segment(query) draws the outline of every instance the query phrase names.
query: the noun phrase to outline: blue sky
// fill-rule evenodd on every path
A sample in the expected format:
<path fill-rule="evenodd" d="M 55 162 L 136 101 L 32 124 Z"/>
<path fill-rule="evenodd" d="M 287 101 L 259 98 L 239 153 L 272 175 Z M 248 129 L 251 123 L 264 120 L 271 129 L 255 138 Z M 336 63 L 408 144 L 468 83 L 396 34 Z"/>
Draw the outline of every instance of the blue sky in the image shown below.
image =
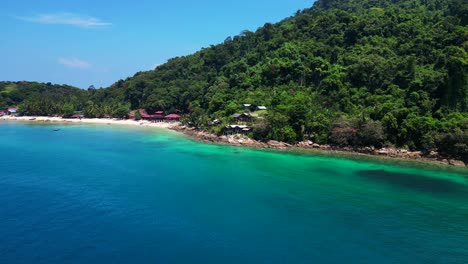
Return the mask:
<path fill-rule="evenodd" d="M 98 87 L 106 87 L 139 71 L 149 70 L 173 57 L 191 54 L 201 48 L 222 42 L 227 36 L 234 36 L 246 29 L 254 31 L 266 22 L 276 22 L 294 14 L 297 10 L 312 6 L 314 0 L 280 0 L 268 1 L 244 0 L 230 1 L 200 0 L 196 1 L 180 0 L 162 1 L 146 0 L 130 1 L 124 0 L 107 1 L 85 0 L 76 1 L 50 0 L 17 0 L 2 2 L 0 10 L 0 53 L 2 60 L 0 64 L 0 80 L 18 81 L 23 80 L 68 84 L 83 88 L 92 84 Z"/>

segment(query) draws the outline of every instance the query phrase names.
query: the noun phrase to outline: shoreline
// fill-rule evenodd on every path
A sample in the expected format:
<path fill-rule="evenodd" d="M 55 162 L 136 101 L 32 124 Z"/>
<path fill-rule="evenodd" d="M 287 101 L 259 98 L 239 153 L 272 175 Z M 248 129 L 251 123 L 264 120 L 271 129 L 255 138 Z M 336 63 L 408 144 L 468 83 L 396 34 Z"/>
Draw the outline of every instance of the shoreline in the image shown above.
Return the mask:
<path fill-rule="evenodd" d="M 169 129 L 174 126 L 178 126 L 178 123 L 174 123 L 160 122 L 156 123 L 143 120 L 118 119 L 112 118 L 94 118 L 70 119 L 58 117 L 29 116 L 14 117 L 10 116 L 3 116 L 0 120 L 21 121 L 33 122 L 56 123 L 63 123 L 86 124 L 94 124 L 113 125 L 136 126 L 141 127 L 145 127 L 164 128 Z"/>
<path fill-rule="evenodd" d="M 365 148 L 335 147 L 328 145 L 321 145 L 308 141 L 299 142 L 293 145 L 287 143 L 275 141 L 262 142 L 240 135 L 219 136 L 206 132 L 183 126 L 179 123 L 157 122 L 152 122 L 144 120 L 117 119 L 113 118 L 93 118 L 71 119 L 58 117 L 28 116 L 17 117 L 13 116 L 2 116 L 0 120 L 53 123 L 95 124 L 108 125 L 117 125 L 141 127 L 161 128 L 176 131 L 185 135 L 197 141 L 210 144 L 225 145 L 248 148 L 252 149 L 285 151 L 291 153 L 314 153 L 327 155 L 334 155 L 352 157 L 366 157 L 370 158 L 400 161 L 408 161 L 463 168 L 468 167 L 463 161 L 455 160 L 435 155 L 432 157 L 423 156 L 420 152 L 412 152 L 389 148 L 378 149 L 370 148 Z"/>
<path fill-rule="evenodd" d="M 462 161 L 441 157 L 436 154 L 432 157 L 425 156 L 420 152 L 411 152 L 406 150 L 402 150 L 390 148 L 377 149 L 368 147 L 364 148 L 338 147 L 327 145 L 321 145 L 308 141 L 299 142 L 294 145 L 282 142 L 274 141 L 260 142 L 244 136 L 239 135 L 219 136 L 203 131 L 183 126 L 174 126 L 169 129 L 180 132 L 197 141 L 209 144 L 225 145 L 262 150 L 273 150 L 294 153 L 304 154 L 311 153 L 350 157 L 381 159 L 389 161 L 415 162 L 425 164 L 463 168 L 468 168 L 468 164 L 466 164 Z"/>

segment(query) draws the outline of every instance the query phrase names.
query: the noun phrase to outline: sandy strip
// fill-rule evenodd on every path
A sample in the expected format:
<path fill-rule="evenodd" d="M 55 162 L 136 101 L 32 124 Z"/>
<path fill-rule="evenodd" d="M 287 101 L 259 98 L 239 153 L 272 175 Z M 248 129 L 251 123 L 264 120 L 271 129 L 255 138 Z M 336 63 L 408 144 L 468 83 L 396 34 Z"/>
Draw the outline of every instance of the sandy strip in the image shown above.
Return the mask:
<path fill-rule="evenodd" d="M 161 128 L 170 128 L 179 124 L 180 123 L 158 122 L 157 123 L 144 120 L 137 121 L 135 120 L 109 119 L 111 118 L 98 118 L 66 119 L 59 117 L 28 116 L 17 117 L 13 116 L 1 116 L 0 120 L 14 120 L 21 121 L 44 122 L 53 122 L 72 123 L 95 124 L 119 125 L 134 126 L 154 127 Z"/>

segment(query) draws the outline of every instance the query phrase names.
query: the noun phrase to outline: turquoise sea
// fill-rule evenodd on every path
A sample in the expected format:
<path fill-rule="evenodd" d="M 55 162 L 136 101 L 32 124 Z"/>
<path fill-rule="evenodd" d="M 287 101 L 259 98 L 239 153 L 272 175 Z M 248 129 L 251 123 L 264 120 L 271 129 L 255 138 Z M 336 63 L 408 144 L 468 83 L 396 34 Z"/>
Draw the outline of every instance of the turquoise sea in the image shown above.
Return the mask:
<path fill-rule="evenodd" d="M 111 126 L 22 123 L 0 120 L 0 263 L 380 263 L 468 263 L 468 170 L 425 165 L 395 163 L 321 155 L 298 155 L 203 144 L 166 130 Z"/>

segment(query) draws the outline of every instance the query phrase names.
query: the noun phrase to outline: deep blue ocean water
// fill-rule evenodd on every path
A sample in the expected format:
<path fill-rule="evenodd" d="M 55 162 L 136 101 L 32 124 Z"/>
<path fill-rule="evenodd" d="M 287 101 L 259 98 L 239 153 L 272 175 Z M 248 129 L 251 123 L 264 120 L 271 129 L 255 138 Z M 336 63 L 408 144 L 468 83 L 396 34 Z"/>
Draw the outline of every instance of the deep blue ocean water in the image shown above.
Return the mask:
<path fill-rule="evenodd" d="M 166 130 L 95 125 L 33 124 L 0 121 L 0 263 L 383 263 L 468 263 L 468 171 L 392 163 L 316 155 L 312 156 L 285 154 L 198 143 Z"/>

